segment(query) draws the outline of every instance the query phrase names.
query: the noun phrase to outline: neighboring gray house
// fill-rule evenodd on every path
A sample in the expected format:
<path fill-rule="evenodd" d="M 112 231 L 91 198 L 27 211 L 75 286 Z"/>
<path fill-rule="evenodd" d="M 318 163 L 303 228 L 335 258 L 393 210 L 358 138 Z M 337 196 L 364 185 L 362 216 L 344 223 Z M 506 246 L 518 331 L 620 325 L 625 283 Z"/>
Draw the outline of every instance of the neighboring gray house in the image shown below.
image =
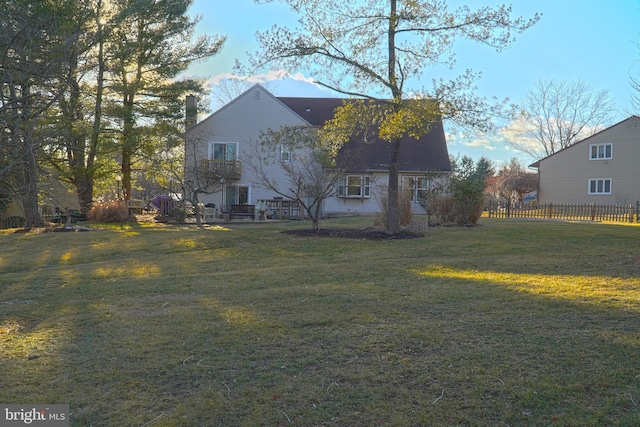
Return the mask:
<path fill-rule="evenodd" d="M 193 179 L 189 170 L 215 167 L 219 170 L 224 169 L 224 182 L 219 192 L 199 196 L 202 203 L 214 203 L 217 207 L 234 204 L 255 204 L 259 200 L 274 198 L 277 194 L 261 186 L 248 167 L 242 165 L 250 154 L 251 145 L 258 141 L 261 131 L 287 126 L 306 125 L 320 126 L 333 116 L 335 108 L 341 105 L 343 100 L 338 98 L 306 98 L 276 97 L 260 85 L 256 85 L 199 123 L 190 125 L 185 136 L 185 149 L 186 179 Z M 379 210 L 374 194 L 388 183 L 388 173 L 384 166 L 390 159 L 386 141 L 368 141 L 337 190 L 335 197 L 325 200 L 323 210 L 324 214 L 373 213 Z M 399 164 L 402 188 L 412 192 L 412 200 L 416 202 L 418 194 L 426 188 L 426 172 L 450 172 L 451 168 L 442 123 L 437 123 L 430 132 L 419 139 L 407 137 L 403 140 L 402 153 Z M 287 179 L 279 165 L 272 165 L 270 175 Z M 414 209 L 422 213 L 422 208 L 415 202 Z M 362 144 L 365 142 L 352 140 L 347 144 Z M 283 151 L 281 155 L 284 162 L 289 154 Z"/>
<path fill-rule="evenodd" d="M 640 200 L 640 117 L 632 116 L 579 142 L 534 163 L 530 166 L 538 169 L 539 188 L 538 199 L 540 203 L 566 203 L 629 204 Z"/>

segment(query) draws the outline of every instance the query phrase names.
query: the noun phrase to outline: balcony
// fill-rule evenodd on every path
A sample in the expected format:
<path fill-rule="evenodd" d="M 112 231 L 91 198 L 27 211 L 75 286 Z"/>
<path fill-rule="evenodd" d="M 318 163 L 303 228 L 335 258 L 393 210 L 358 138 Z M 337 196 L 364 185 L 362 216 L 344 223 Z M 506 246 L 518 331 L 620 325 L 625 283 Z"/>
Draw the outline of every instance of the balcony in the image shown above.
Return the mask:
<path fill-rule="evenodd" d="M 206 178 L 215 180 L 220 179 L 237 180 L 241 179 L 241 162 L 236 160 L 202 160 L 201 167 L 202 172 Z"/>

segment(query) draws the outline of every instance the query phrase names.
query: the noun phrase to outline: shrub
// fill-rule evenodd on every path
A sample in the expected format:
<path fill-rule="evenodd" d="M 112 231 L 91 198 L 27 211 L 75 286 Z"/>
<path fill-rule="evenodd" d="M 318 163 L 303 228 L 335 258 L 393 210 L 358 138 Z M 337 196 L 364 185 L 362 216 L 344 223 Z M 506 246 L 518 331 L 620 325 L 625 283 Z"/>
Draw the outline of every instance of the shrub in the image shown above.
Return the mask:
<path fill-rule="evenodd" d="M 455 210 L 455 220 L 458 225 L 473 225 L 478 221 L 484 208 L 484 191 L 485 187 L 484 182 L 474 179 L 466 179 L 465 181 L 452 182 L 452 188 Z"/>
<path fill-rule="evenodd" d="M 125 202 L 116 201 L 118 202 L 105 202 L 94 205 L 87 215 L 88 221 L 103 222 L 109 223 L 112 222 L 125 222 L 129 220 L 129 213 Z"/>
<path fill-rule="evenodd" d="M 400 225 L 406 227 L 410 225 L 413 215 L 411 204 L 411 196 L 410 192 L 406 191 L 404 192 L 400 192 L 399 197 L 399 211 Z M 386 187 L 381 188 L 379 193 L 376 194 L 376 199 L 380 210 L 374 218 L 374 225 L 385 229 L 387 225 L 387 216 L 388 202 L 387 191 Z"/>
<path fill-rule="evenodd" d="M 433 225 L 452 225 L 456 224 L 455 217 L 455 205 L 453 196 L 451 194 L 437 193 L 434 192 L 429 194 L 428 196 L 421 200 L 421 204 L 427 213 L 429 223 Z"/>
<path fill-rule="evenodd" d="M 460 182 L 451 183 L 447 192 L 433 192 L 429 194 L 421 200 L 421 204 L 426 211 L 429 217 L 429 222 L 436 225 L 473 225 L 478 221 L 482 214 L 484 207 L 484 187 L 476 182 L 470 181 Z"/>
<path fill-rule="evenodd" d="M 484 207 L 484 193 L 486 186 L 486 177 L 492 173 L 486 160 L 481 159 L 476 165 L 472 159 L 465 156 L 461 161 L 452 158 L 452 173 L 447 184 L 438 185 L 430 189 L 420 202 L 429 215 L 429 220 L 435 224 L 450 225 L 473 225 L 478 221 L 482 214 Z"/>

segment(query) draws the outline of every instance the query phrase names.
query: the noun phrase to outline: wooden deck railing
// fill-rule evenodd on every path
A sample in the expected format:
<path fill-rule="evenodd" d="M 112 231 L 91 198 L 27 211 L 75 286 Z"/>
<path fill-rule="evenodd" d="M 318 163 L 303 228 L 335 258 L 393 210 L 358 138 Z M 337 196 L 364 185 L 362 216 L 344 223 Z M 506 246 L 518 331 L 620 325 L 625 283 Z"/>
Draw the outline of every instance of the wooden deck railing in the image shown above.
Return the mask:
<path fill-rule="evenodd" d="M 262 199 L 257 201 L 257 209 L 266 211 L 271 217 L 278 219 L 302 219 L 304 215 L 302 208 L 298 202 L 293 200 L 273 199 Z"/>
<path fill-rule="evenodd" d="M 202 160 L 201 165 L 201 170 L 205 176 L 210 177 L 214 179 L 218 179 L 222 178 L 236 180 L 241 179 L 242 171 L 242 165 L 240 161 L 234 160 Z"/>

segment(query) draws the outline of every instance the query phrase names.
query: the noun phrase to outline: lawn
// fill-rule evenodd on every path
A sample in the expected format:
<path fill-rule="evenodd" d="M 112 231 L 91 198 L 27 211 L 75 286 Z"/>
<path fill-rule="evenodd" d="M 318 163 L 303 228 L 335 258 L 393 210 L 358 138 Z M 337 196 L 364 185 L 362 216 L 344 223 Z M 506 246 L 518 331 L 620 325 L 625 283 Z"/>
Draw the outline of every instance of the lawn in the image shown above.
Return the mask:
<path fill-rule="evenodd" d="M 304 223 L 263 224 L 253 223 L 208 227 L 123 225 L 76 233 L 0 233 L 0 403 L 69 403 L 73 426 L 640 426 L 640 226 L 484 219 L 475 227 L 430 229 L 426 238 L 376 241 L 321 237 L 297 237 L 281 231 L 309 226 Z M 321 227 L 368 227 L 372 220 L 364 217 L 321 221 Z"/>

